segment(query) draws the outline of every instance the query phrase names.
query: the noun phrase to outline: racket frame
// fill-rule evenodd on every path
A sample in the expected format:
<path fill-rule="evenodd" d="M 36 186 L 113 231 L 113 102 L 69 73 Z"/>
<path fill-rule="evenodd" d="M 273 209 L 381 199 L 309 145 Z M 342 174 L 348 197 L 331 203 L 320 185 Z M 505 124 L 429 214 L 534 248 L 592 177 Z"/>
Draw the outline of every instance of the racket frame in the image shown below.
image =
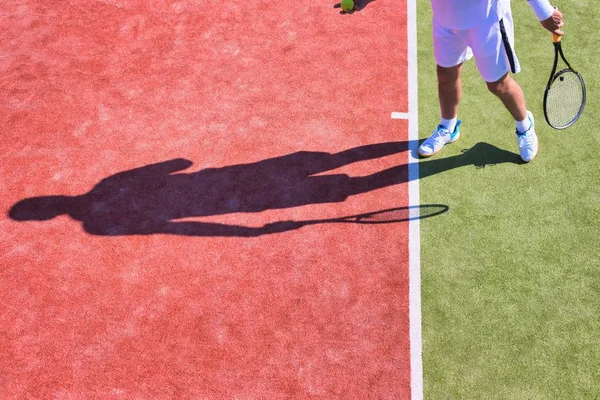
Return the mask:
<path fill-rule="evenodd" d="M 579 118 L 582 114 L 586 103 L 586 90 L 585 83 L 581 75 L 575 70 L 571 66 L 564 55 L 561 44 L 561 36 L 553 34 L 553 43 L 555 51 L 554 61 L 549 80 L 544 93 L 543 106 L 544 115 L 547 123 L 553 128 L 559 130 L 565 129 L 573 125 Z M 552 83 L 563 74 L 567 72 L 573 72 L 578 78 L 582 87 L 582 103 L 577 114 L 568 124 L 561 126 L 557 126 L 551 123 L 547 111 L 547 99 Z M 567 68 L 561 70 L 557 73 L 558 58 L 560 56 Z"/>

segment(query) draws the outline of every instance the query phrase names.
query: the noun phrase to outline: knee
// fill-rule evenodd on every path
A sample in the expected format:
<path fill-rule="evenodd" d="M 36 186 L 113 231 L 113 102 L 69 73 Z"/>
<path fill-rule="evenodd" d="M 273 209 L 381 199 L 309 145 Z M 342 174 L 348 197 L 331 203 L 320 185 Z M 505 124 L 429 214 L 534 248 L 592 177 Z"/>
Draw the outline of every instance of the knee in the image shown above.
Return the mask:
<path fill-rule="evenodd" d="M 437 66 L 437 72 L 438 82 L 443 84 L 452 83 L 456 82 L 460 77 L 461 70 L 462 64 L 452 67 L 448 68 Z"/>
<path fill-rule="evenodd" d="M 510 75 L 506 74 L 498 80 L 494 82 L 486 82 L 487 87 L 489 91 L 498 96 L 500 96 L 508 92 L 510 87 L 511 79 Z"/>

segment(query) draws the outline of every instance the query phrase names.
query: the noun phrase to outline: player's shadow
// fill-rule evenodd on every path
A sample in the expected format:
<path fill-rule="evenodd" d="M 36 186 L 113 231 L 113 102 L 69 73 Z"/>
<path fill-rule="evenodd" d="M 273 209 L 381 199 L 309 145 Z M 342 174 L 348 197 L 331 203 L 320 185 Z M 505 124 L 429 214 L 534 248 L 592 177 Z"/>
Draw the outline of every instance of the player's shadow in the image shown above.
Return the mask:
<path fill-rule="evenodd" d="M 121 172 L 103 179 L 87 193 L 77 196 L 46 196 L 29 198 L 19 201 L 7 213 L 15 221 L 48 220 L 64 214 L 83 223 L 83 227 L 89 234 L 110 236 L 125 235 L 169 234 L 196 236 L 232 236 L 249 237 L 286 231 L 317 223 L 338 222 L 369 223 L 366 221 L 400 222 L 411 218 L 397 217 L 399 210 L 409 216 L 411 210 L 407 207 L 369 212 L 358 216 L 335 217 L 328 220 L 278 221 L 259 227 L 254 227 L 197 221 L 181 221 L 185 218 L 203 217 L 235 213 L 250 213 L 322 203 L 342 202 L 352 196 L 408 181 L 408 164 L 402 164 L 365 176 L 350 176 L 339 173 L 324 173 L 355 162 L 370 160 L 408 151 L 408 142 L 391 142 L 357 147 L 334 154 L 303 151 L 252 163 L 205 169 L 195 172 L 180 172 L 192 166 L 192 162 L 184 159 L 175 159 Z M 479 166 L 509 162 L 518 164 L 519 156 L 484 143 L 479 143 L 471 149 L 457 156 L 428 160 L 420 163 L 421 178 L 455 168 L 471 165 Z M 447 207 L 430 205 L 429 216 L 445 212 Z"/>
<path fill-rule="evenodd" d="M 482 169 L 504 163 L 525 164 L 518 154 L 510 152 L 484 142 L 480 142 L 469 149 L 463 149 L 460 155 L 443 158 L 438 160 L 421 158 L 419 165 L 419 174 L 421 178 L 433 175 L 440 172 L 467 165 L 473 166 L 477 169 Z M 425 141 L 421 140 L 419 144 Z"/>
<path fill-rule="evenodd" d="M 377 0 L 355 0 L 354 3 L 354 8 L 353 10 L 348 12 L 344 11 L 340 11 L 341 14 L 351 14 L 355 12 L 359 12 L 366 8 L 369 3 L 376 1 Z M 334 4 L 334 8 L 339 9 L 341 9 L 341 3 Z"/>

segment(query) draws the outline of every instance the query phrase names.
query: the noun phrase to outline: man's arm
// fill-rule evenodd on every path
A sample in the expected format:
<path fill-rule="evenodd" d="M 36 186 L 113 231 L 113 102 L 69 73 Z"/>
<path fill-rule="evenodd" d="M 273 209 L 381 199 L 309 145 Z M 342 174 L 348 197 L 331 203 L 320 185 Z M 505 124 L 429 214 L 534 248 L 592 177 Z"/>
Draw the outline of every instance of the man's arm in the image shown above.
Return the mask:
<path fill-rule="evenodd" d="M 534 13 L 544 28 L 551 32 L 560 36 L 564 35 L 564 32 L 560 29 L 564 24 L 562 13 L 556 8 L 552 6 L 549 0 L 527 0 Z"/>

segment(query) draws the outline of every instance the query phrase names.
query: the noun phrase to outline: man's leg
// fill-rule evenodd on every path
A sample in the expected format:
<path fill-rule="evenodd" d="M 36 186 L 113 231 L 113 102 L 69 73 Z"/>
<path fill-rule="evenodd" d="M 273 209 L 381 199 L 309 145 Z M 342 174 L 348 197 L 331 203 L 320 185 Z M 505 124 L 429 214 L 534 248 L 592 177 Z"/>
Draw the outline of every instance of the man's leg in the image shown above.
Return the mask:
<path fill-rule="evenodd" d="M 462 71 L 462 63 L 456 66 L 448 68 L 437 66 L 438 92 L 442 119 L 451 120 L 457 117 L 458 113 L 458 108 L 462 93 L 461 75 Z"/>
<path fill-rule="evenodd" d="M 444 145 L 458 140 L 460 134 L 458 128 L 460 122 L 457 118 L 458 108 L 462 92 L 461 77 L 462 67 L 462 63 L 453 67 L 445 68 L 437 65 L 438 91 L 438 95 L 441 113 L 441 120 L 439 126 L 428 139 L 423 142 L 419 148 L 418 154 L 425 158 L 433 155 L 440 151 Z"/>
<path fill-rule="evenodd" d="M 527 111 L 524 95 L 522 90 L 516 81 L 507 73 L 501 77 L 498 81 L 492 82 L 487 82 L 488 89 L 500 99 L 511 114 L 515 120 L 519 150 L 522 159 L 527 162 L 531 161 L 536 155 L 538 151 L 538 140 L 535 133 L 533 115 Z"/>
<path fill-rule="evenodd" d="M 527 111 L 525 99 L 522 89 L 516 81 L 507 73 L 495 82 L 486 82 L 488 89 L 500 99 L 516 121 L 524 121 L 527 117 Z"/>
<path fill-rule="evenodd" d="M 441 114 L 441 121 L 432 134 L 419 146 L 418 154 L 424 157 L 432 156 L 442 149 L 446 144 L 454 142 L 459 139 L 460 134 L 459 130 L 460 122 L 457 118 L 459 104 L 462 92 L 461 79 L 462 63 L 470 59 L 473 55 L 471 50 L 465 42 L 464 32 L 450 29 L 440 25 L 433 19 L 433 31 L 434 53 L 437 66 L 438 96 Z"/>

